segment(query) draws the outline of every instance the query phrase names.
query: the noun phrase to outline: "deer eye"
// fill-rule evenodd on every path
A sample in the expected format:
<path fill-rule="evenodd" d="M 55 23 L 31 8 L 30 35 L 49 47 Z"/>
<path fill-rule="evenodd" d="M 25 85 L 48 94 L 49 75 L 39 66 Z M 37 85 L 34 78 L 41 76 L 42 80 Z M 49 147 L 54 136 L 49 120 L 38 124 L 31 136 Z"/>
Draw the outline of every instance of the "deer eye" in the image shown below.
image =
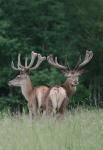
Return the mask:
<path fill-rule="evenodd" d="M 17 76 L 17 79 L 21 78 L 19 77 L 21 76 Z"/>

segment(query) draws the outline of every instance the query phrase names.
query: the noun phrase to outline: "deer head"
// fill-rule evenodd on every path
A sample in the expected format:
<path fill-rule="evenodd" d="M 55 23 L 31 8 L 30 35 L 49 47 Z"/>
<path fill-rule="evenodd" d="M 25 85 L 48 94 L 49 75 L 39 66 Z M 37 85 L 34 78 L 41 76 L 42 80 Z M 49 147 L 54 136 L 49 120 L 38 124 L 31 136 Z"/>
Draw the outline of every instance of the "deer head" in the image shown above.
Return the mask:
<path fill-rule="evenodd" d="M 54 60 L 52 55 L 49 55 L 47 58 L 48 63 L 56 68 L 60 69 L 61 71 L 67 79 L 67 80 L 70 85 L 76 87 L 74 86 L 78 85 L 79 81 L 79 77 L 84 71 L 82 68 L 87 64 L 89 63 L 93 56 L 93 52 L 92 51 L 88 51 L 87 49 L 84 60 L 81 62 L 81 56 L 79 59 L 74 69 L 71 70 L 69 67 L 69 70 L 67 66 L 60 65 L 57 60 L 57 58 L 56 56 Z"/>
<path fill-rule="evenodd" d="M 42 62 L 47 58 L 45 57 L 43 57 L 39 54 L 32 52 L 31 55 L 31 60 L 29 64 L 28 63 L 28 57 L 25 57 L 25 63 L 24 67 L 21 63 L 21 59 L 20 61 L 21 56 L 22 55 L 18 54 L 18 58 L 17 67 L 15 67 L 13 60 L 11 64 L 12 69 L 20 72 L 20 74 L 15 77 L 17 78 L 12 79 L 14 80 L 9 81 L 9 86 L 23 86 L 27 80 L 28 79 L 29 81 L 28 73 L 33 70 L 37 69 Z M 34 67 L 33 65 L 36 58 L 37 56 L 38 58 L 36 65 Z"/>

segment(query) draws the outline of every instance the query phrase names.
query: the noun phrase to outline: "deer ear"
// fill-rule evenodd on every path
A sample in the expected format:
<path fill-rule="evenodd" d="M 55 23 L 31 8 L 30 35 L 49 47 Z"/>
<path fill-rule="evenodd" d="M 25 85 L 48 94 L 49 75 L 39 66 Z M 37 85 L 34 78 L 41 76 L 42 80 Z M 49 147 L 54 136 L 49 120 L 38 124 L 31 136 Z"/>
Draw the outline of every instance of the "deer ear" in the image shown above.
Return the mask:
<path fill-rule="evenodd" d="M 82 69 L 78 71 L 78 75 L 80 75 L 84 73 L 85 72 L 84 69 Z"/>
<path fill-rule="evenodd" d="M 24 73 L 21 69 L 20 74 L 20 75 L 24 74 Z"/>
<path fill-rule="evenodd" d="M 65 74 L 65 71 L 64 70 L 60 70 L 63 75 Z"/>
<path fill-rule="evenodd" d="M 61 69 L 62 74 L 66 77 L 67 77 L 69 72 L 67 70 L 63 70 Z"/>

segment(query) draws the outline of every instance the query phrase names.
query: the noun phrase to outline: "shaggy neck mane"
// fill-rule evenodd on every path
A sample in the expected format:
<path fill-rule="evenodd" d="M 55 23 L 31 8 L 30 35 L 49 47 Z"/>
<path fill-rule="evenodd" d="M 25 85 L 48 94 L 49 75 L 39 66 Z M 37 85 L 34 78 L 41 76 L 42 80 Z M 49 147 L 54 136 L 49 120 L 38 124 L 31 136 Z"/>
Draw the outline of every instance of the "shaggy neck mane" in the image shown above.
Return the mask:
<path fill-rule="evenodd" d="M 67 79 L 62 86 L 66 91 L 67 95 L 70 96 L 74 94 L 76 90 L 76 87 L 71 85 Z"/>

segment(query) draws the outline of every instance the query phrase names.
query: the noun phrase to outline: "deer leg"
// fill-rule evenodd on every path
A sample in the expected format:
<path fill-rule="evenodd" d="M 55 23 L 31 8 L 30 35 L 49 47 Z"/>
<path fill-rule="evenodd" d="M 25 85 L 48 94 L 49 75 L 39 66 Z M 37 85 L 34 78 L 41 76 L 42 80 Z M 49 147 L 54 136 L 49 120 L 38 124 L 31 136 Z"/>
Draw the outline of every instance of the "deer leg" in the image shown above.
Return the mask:
<path fill-rule="evenodd" d="M 56 115 L 58 110 L 57 111 L 57 107 L 55 108 L 53 108 L 52 112 L 52 116 L 55 116 Z"/>
<path fill-rule="evenodd" d="M 63 115 L 66 109 L 67 103 L 67 98 L 65 98 L 61 105 L 60 110 L 59 108 L 59 112 L 62 116 Z"/>
<path fill-rule="evenodd" d="M 34 104 L 32 107 L 32 118 L 34 118 L 37 114 L 37 108 Z"/>
<path fill-rule="evenodd" d="M 44 110 L 42 114 L 42 117 L 45 117 L 46 115 L 46 110 Z"/>
<path fill-rule="evenodd" d="M 51 98 L 47 98 L 46 101 L 46 115 L 50 115 L 52 111 L 52 103 L 50 99 Z"/>
<path fill-rule="evenodd" d="M 53 99 L 55 100 L 52 100 L 52 108 L 53 106 L 52 111 L 52 115 L 55 116 L 58 110 L 58 104 L 57 99 Z"/>
<path fill-rule="evenodd" d="M 37 106 L 38 108 L 37 103 L 36 97 L 32 96 L 34 97 L 31 97 L 29 104 L 30 109 L 32 113 L 32 118 L 34 118 L 37 114 Z"/>
<path fill-rule="evenodd" d="M 31 124 L 33 119 L 32 115 L 32 112 L 29 108 L 29 117 Z"/>
<path fill-rule="evenodd" d="M 29 115 L 30 120 L 32 120 L 32 112 L 31 105 L 28 103 Z"/>

